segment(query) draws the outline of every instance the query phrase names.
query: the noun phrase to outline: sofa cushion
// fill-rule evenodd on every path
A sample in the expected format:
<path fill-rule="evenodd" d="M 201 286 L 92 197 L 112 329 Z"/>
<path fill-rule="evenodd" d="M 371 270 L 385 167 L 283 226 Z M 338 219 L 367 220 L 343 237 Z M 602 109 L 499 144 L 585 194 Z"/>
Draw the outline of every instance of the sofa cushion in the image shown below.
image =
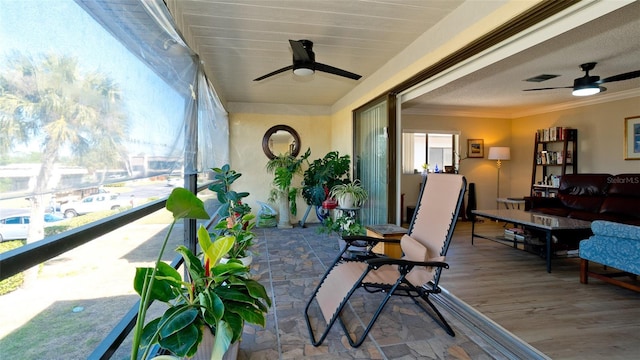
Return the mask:
<path fill-rule="evenodd" d="M 607 192 L 609 196 L 628 196 L 638 198 L 640 198 L 640 174 L 620 174 L 613 176 L 608 179 L 609 186 Z"/>
<path fill-rule="evenodd" d="M 575 210 L 594 213 L 598 213 L 607 193 L 609 183 L 613 175 L 607 174 L 566 174 L 562 176 L 558 192 L 558 197 L 564 206 L 571 210 Z"/>
<path fill-rule="evenodd" d="M 608 179 L 609 184 L 607 197 L 603 202 L 600 209 L 601 214 L 612 217 L 619 217 L 620 220 L 626 222 L 640 222 L 640 174 L 619 174 Z"/>

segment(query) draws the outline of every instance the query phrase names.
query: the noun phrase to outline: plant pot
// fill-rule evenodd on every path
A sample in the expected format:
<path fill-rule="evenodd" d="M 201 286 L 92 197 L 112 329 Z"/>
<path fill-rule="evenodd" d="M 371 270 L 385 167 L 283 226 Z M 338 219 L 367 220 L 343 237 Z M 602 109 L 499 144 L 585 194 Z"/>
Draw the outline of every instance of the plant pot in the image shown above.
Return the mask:
<path fill-rule="evenodd" d="M 338 198 L 339 206 L 341 208 L 348 209 L 355 208 L 354 199 L 353 195 L 348 193 L 343 195 Z"/>
<path fill-rule="evenodd" d="M 253 260 L 253 256 L 252 252 L 248 251 L 246 251 L 246 256 L 241 258 L 237 258 L 237 260 L 241 261 L 243 265 L 248 267 L 249 266 L 251 265 Z M 226 263 L 225 264 L 229 261 L 229 258 L 224 257 L 220 259 L 221 264 L 222 263 Z"/>
<path fill-rule="evenodd" d="M 190 360 L 210 360 L 214 343 L 215 343 L 215 337 L 211 331 L 203 331 L 203 337 L 201 342 L 196 353 Z M 235 360 L 238 358 L 239 348 L 239 340 L 229 345 L 228 349 L 223 356 L 221 360 Z"/>

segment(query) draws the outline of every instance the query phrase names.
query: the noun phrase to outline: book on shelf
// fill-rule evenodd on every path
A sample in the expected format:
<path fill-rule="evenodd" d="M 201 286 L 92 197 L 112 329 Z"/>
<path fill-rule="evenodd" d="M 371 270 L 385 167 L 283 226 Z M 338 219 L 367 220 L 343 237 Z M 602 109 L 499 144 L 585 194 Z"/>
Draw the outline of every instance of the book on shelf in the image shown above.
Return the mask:
<path fill-rule="evenodd" d="M 565 155 L 564 151 L 555 151 L 543 150 L 536 153 L 536 165 L 563 165 L 566 161 L 566 164 L 573 164 L 572 152 L 568 150 Z"/>
<path fill-rule="evenodd" d="M 570 128 L 566 128 L 559 126 L 553 127 L 542 129 L 537 129 L 537 134 L 538 140 L 543 142 L 556 141 L 564 141 L 567 136 L 567 130 L 570 130 Z"/>

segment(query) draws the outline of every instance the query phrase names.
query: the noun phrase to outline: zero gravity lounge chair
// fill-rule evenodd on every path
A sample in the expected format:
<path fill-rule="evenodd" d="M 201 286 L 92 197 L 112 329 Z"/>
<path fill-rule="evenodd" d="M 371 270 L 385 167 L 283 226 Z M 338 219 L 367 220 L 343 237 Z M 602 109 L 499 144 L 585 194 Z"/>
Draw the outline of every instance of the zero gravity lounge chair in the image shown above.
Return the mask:
<path fill-rule="evenodd" d="M 467 180 L 461 175 L 449 174 L 429 174 L 421 189 L 419 199 L 407 234 L 400 240 L 381 239 L 364 236 L 343 237 L 347 244 L 321 279 L 305 307 L 305 318 L 313 345 L 318 346 L 324 341 L 334 323 L 339 322 L 351 346 L 356 347 L 361 345 L 386 304 L 393 295 L 410 297 L 418 306 L 430 316 L 452 337 L 456 334 L 429 298 L 429 294 L 435 294 L 441 291 L 438 285 L 442 269 L 448 268 L 445 258 L 460 210 Z M 353 338 L 342 315 L 351 297 L 360 287 L 370 293 L 381 293 L 385 294 L 360 337 Z M 373 247 L 380 241 L 399 242 L 404 255 L 400 260 L 372 252 Z M 314 322 L 322 333 L 317 339 L 310 317 L 310 308 L 313 304 L 317 307 L 327 326 L 320 319 Z M 349 246 L 356 246 L 365 251 L 352 251 Z"/>

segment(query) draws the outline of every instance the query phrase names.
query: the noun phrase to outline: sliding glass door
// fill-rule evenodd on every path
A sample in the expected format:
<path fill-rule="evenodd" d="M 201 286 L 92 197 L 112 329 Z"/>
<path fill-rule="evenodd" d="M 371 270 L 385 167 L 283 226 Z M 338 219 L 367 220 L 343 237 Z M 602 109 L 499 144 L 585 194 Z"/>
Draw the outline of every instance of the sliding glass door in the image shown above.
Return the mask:
<path fill-rule="evenodd" d="M 354 111 L 354 158 L 355 170 L 354 177 L 361 180 L 363 187 L 369 192 L 369 199 L 361 209 L 361 220 L 364 225 L 391 223 L 395 221 L 390 212 L 394 202 L 395 174 L 394 164 L 395 158 L 390 150 L 394 148 L 394 116 L 390 116 L 394 111 L 389 104 L 396 104 L 385 96 L 370 103 Z"/>

